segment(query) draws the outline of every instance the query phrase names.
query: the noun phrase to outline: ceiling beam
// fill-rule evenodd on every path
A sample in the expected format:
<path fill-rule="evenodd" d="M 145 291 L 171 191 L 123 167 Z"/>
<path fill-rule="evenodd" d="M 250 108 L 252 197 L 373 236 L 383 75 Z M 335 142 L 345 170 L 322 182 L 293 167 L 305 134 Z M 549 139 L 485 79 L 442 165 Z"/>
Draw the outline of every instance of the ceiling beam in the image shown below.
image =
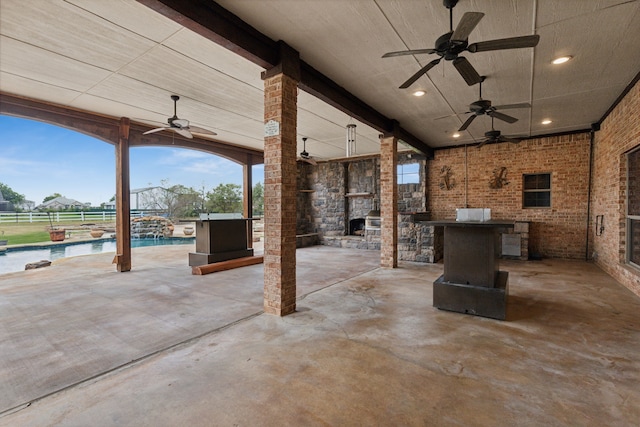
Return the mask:
<path fill-rule="evenodd" d="M 112 117 L 104 116 L 73 109 L 56 104 L 48 103 L 32 99 L 9 95 L 4 93 L 0 93 L 0 114 L 35 120 L 55 125 L 91 136 L 114 145 L 119 141 L 119 120 Z"/>
<path fill-rule="evenodd" d="M 212 0 L 192 0 L 187 2 L 182 0 L 136 0 L 139 2 L 168 18 L 268 70 L 281 65 L 282 44 L 269 38 Z M 432 158 L 434 151 L 427 143 L 419 139 L 398 125 L 397 121 L 388 118 L 303 61 L 300 61 L 300 88 L 385 135 L 392 135 Z"/>
<path fill-rule="evenodd" d="M 70 108 L 59 105 L 11 95 L 0 93 L 0 114 L 36 120 L 56 125 L 79 132 L 115 145 L 119 139 L 120 118 L 100 115 Z M 198 137 L 196 134 L 193 139 L 184 138 L 171 132 L 158 132 L 147 135 L 143 133 L 154 128 L 140 123 L 130 122 L 129 146 L 167 146 L 193 149 L 220 156 L 243 165 L 247 164 L 247 159 L 251 159 L 251 165 L 264 163 L 262 151 Z"/>

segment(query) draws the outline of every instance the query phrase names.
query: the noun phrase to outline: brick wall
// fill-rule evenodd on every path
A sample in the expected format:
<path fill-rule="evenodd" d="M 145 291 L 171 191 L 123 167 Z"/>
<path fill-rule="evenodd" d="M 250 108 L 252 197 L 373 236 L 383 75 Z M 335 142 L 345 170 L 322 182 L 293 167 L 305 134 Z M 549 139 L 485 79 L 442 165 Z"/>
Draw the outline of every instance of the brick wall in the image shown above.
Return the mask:
<path fill-rule="evenodd" d="M 475 147 L 436 150 L 434 161 L 429 161 L 428 206 L 432 219 L 455 219 L 457 208 L 491 208 L 492 219 L 530 221 L 529 245 L 532 254 L 538 254 L 545 257 L 584 259 L 586 251 L 587 211 L 589 168 L 589 152 L 590 138 L 589 133 L 576 134 L 526 140 L 516 144 L 506 143 L 488 144 L 479 149 Z M 522 208 L 523 174 L 551 173 L 552 208 Z M 502 167 L 506 168 L 506 185 L 497 189 L 490 188 L 489 182 Z"/>
<path fill-rule="evenodd" d="M 603 122 L 600 131 L 596 132 L 594 143 L 594 155 L 591 228 L 593 228 L 596 215 L 603 215 L 605 228 L 602 235 L 593 237 L 593 250 L 595 261 L 601 268 L 640 297 L 640 270 L 625 264 L 626 225 L 625 210 L 627 189 L 626 185 L 626 152 L 640 146 L 640 82 L 636 84 Z"/>

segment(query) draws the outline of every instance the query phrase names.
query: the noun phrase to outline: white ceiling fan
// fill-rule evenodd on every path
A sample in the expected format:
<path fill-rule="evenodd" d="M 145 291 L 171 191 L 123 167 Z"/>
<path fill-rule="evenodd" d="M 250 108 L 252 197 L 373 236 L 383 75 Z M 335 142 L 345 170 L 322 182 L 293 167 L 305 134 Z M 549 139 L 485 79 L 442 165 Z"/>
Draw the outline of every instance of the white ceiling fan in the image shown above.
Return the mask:
<path fill-rule="evenodd" d="M 181 119 L 177 117 L 177 101 L 181 98 L 177 95 L 171 95 L 171 98 L 174 102 L 174 116 L 167 119 L 167 124 L 161 127 L 152 129 L 143 133 L 144 135 L 166 130 L 170 130 L 189 139 L 193 138 L 192 132 L 194 133 L 206 135 L 217 135 L 216 133 L 206 129 L 194 126 L 190 126 L 190 122 L 185 119 Z"/>

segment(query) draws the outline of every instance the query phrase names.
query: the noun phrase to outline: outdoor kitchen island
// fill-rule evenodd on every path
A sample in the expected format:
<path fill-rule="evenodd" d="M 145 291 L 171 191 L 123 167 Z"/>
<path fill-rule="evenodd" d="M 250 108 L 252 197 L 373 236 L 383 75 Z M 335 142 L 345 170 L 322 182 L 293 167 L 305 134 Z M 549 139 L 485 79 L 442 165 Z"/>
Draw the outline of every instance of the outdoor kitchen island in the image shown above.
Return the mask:
<path fill-rule="evenodd" d="M 514 227 L 514 221 L 488 220 L 484 221 L 443 220 L 439 221 L 425 221 L 430 226 L 444 226 L 444 274 L 433 283 L 433 306 L 440 309 L 502 320 L 506 319 L 506 310 L 508 291 L 508 272 L 499 270 L 500 238 L 499 230 Z"/>
<path fill-rule="evenodd" d="M 233 218 L 229 219 L 204 219 L 196 222 L 196 253 L 189 253 L 189 266 L 199 266 L 229 260 L 253 256 L 253 249 L 248 247 L 248 227 L 250 227 L 252 219 L 240 218 Z"/>

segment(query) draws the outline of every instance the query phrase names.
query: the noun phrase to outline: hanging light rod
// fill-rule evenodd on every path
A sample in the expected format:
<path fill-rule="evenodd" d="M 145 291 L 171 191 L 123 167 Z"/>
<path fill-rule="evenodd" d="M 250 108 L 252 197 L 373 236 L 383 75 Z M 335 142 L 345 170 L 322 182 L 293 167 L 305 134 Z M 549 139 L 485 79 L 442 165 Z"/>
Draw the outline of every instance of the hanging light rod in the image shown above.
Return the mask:
<path fill-rule="evenodd" d="M 348 125 L 347 123 L 346 130 L 347 131 L 346 138 L 346 156 L 349 157 L 356 154 L 356 124 L 352 123 L 352 119 Z"/>

